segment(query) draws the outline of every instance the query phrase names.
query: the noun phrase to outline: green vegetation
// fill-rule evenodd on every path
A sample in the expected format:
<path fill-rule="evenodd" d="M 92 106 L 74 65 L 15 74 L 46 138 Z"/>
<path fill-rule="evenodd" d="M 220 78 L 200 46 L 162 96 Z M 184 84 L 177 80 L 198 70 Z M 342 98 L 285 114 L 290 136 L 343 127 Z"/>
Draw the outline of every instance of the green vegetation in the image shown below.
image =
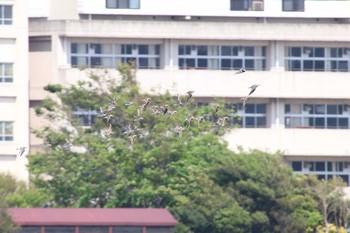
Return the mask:
<path fill-rule="evenodd" d="M 91 72 L 89 80 L 79 82 L 75 85 L 57 88 L 50 85 L 46 89 L 57 96 L 57 101 L 50 99 L 44 101 L 41 109 L 36 111 L 52 120 L 53 124 L 36 130 L 36 134 L 51 145 L 41 151 L 28 157 L 32 184 L 35 188 L 8 196 L 7 201 L 12 206 L 40 206 L 49 200 L 57 207 L 161 207 L 168 208 L 180 223 L 176 227 L 176 233 L 200 233 L 205 232 L 218 233 L 311 232 L 323 223 L 322 207 L 320 182 L 312 177 L 294 175 L 279 154 L 269 154 L 258 151 L 241 151 L 237 153 L 230 151 L 220 137 L 230 127 L 213 127 L 213 123 L 205 120 L 198 126 L 196 120 L 191 124 L 185 121 L 192 116 L 196 117 L 206 114 L 214 118 L 223 117 L 227 115 L 223 102 L 219 100 L 221 108 L 216 116 L 211 106 L 195 107 L 192 100 L 180 107 L 169 93 L 162 95 L 146 95 L 140 92 L 135 80 L 133 67 L 122 65 L 117 68 L 121 75 L 121 80 L 114 80 L 105 72 L 102 76 Z M 109 122 L 102 117 L 96 117 L 94 124 L 88 128 L 81 126 L 72 113 L 72 108 L 105 110 L 111 105 L 115 107 L 107 114 L 112 116 Z M 328 195 L 326 200 L 330 203 L 328 221 L 336 222 L 339 227 L 348 222 L 347 216 L 343 212 L 340 196 Z M 176 110 L 176 114 L 172 116 L 165 114 L 154 115 L 150 109 L 154 105 L 160 106 L 166 103 L 171 111 Z M 152 100 L 142 115 L 143 120 L 135 121 L 138 107 L 146 97 Z M 110 137 L 103 134 L 110 123 L 112 130 Z M 181 124 L 185 129 L 181 138 L 176 130 Z M 131 145 L 129 135 L 137 134 L 135 142 Z M 125 104 L 133 101 L 134 105 Z"/>

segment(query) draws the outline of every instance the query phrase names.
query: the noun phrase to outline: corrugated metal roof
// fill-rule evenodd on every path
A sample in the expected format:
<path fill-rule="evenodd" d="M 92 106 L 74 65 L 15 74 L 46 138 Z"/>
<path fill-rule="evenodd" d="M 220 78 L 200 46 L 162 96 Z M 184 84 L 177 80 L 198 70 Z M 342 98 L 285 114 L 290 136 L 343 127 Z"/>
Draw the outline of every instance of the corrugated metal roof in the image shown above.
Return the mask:
<path fill-rule="evenodd" d="M 45 225 L 67 226 L 78 225 L 93 226 L 91 225 L 110 226 L 174 226 L 177 222 L 167 209 L 159 208 L 9 208 L 8 211 L 12 216 L 14 223 L 22 226 Z"/>

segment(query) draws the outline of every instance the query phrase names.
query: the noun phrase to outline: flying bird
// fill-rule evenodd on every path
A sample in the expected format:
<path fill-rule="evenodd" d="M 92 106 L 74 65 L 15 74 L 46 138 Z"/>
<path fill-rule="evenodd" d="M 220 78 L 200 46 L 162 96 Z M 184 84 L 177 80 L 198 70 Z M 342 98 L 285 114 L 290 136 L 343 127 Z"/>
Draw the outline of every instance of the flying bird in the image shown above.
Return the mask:
<path fill-rule="evenodd" d="M 192 90 L 189 91 L 185 93 L 187 93 L 187 97 L 186 102 L 187 102 L 192 98 L 194 91 Z"/>
<path fill-rule="evenodd" d="M 182 137 L 183 132 L 185 128 L 181 125 L 182 126 L 178 126 L 176 129 L 176 133 L 177 132 L 179 137 Z"/>
<path fill-rule="evenodd" d="M 168 105 L 164 105 L 160 106 L 160 109 L 163 109 L 163 115 L 165 115 L 168 111 Z"/>
<path fill-rule="evenodd" d="M 203 122 L 204 118 L 205 117 L 201 116 L 197 118 L 197 124 L 198 126 Z"/>
<path fill-rule="evenodd" d="M 169 117 L 170 118 L 175 114 L 178 112 L 175 110 L 173 111 L 168 111 Z"/>
<path fill-rule="evenodd" d="M 176 101 L 176 105 L 182 105 L 183 104 L 181 100 L 181 98 L 179 94 L 180 93 L 176 93 L 177 95 L 175 99 Z"/>
<path fill-rule="evenodd" d="M 215 105 L 214 107 L 213 105 L 213 108 L 215 112 L 216 113 L 217 113 L 220 107 L 219 105 Z"/>
<path fill-rule="evenodd" d="M 151 99 L 149 98 L 145 98 L 147 99 L 142 100 L 144 104 L 142 105 L 141 110 L 142 111 L 146 110 L 146 109 L 149 104 Z"/>
<path fill-rule="evenodd" d="M 22 156 L 24 153 L 26 149 L 26 147 L 20 147 L 15 150 L 19 150 L 19 156 Z"/>
<path fill-rule="evenodd" d="M 245 106 L 247 102 L 247 101 L 249 98 L 249 96 L 246 96 L 241 98 L 242 103 L 242 107 L 245 108 Z"/>
<path fill-rule="evenodd" d="M 241 74 L 247 71 L 246 70 L 245 68 L 240 68 L 237 72 L 233 73 L 236 75 L 237 74 Z"/>
<path fill-rule="evenodd" d="M 110 136 L 111 135 L 113 131 L 112 130 L 112 126 L 110 123 L 109 126 L 107 130 L 106 130 L 104 134 L 107 136 Z"/>
<path fill-rule="evenodd" d="M 130 141 L 130 146 L 134 146 L 133 145 L 137 137 L 137 135 L 131 135 L 128 137 Z"/>
<path fill-rule="evenodd" d="M 137 115 L 135 120 L 133 121 L 139 121 L 143 119 L 141 116 L 142 109 L 142 105 L 141 108 L 137 109 Z"/>
<path fill-rule="evenodd" d="M 129 101 L 125 103 L 125 107 L 126 105 L 127 107 L 133 105 L 134 103 L 133 102 L 129 102 Z"/>
<path fill-rule="evenodd" d="M 251 90 L 248 95 L 248 96 L 252 94 L 257 88 L 258 86 L 259 88 L 260 84 L 256 84 L 252 85 L 251 87 L 249 87 Z"/>

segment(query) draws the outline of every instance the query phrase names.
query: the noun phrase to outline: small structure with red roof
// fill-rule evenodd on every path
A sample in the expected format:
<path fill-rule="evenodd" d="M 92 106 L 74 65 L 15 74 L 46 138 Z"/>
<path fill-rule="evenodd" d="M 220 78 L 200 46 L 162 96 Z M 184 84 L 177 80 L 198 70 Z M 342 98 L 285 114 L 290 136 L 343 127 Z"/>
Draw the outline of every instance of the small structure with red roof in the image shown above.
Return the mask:
<path fill-rule="evenodd" d="M 14 224 L 19 225 L 21 229 L 19 233 L 172 233 L 177 222 L 168 210 L 163 208 L 9 208 L 8 211 L 12 217 Z"/>

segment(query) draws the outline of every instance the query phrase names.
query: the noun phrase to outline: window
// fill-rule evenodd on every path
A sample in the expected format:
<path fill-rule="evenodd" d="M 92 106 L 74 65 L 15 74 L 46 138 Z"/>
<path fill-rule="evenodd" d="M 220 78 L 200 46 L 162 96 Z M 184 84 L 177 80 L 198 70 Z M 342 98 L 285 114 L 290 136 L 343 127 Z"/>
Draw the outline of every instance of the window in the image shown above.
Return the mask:
<path fill-rule="evenodd" d="M 230 3 L 230 10 L 233 11 L 263 11 L 264 9 L 264 1 L 262 0 L 231 0 Z"/>
<path fill-rule="evenodd" d="M 350 72 L 350 48 L 339 48 L 333 47 L 329 48 L 317 47 L 288 47 L 287 49 L 286 66 L 288 71 L 323 71 L 346 72 Z"/>
<path fill-rule="evenodd" d="M 101 226 L 102 227 L 90 226 L 79 226 L 79 233 L 109 233 L 109 227 L 105 227 Z"/>
<path fill-rule="evenodd" d="M 345 170 L 345 169 L 350 168 L 350 162 L 346 161 L 290 161 L 289 164 L 292 168 L 294 172 L 304 174 L 314 174 L 320 179 L 331 179 L 336 176 L 341 177 L 348 185 L 349 183 L 349 170 Z"/>
<path fill-rule="evenodd" d="M 12 6 L 4 5 L 0 5 L 0 25 L 12 25 Z"/>
<path fill-rule="evenodd" d="M 74 107 L 72 113 L 75 118 L 79 121 L 79 125 L 84 126 L 92 126 L 95 122 L 98 113 L 96 110 L 88 109 L 83 109 L 78 107 Z"/>
<path fill-rule="evenodd" d="M 266 104 L 246 104 L 244 111 L 242 108 L 242 104 L 226 104 L 226 108 L 231 109 L 232 113 L 230 114 L 231 118 L 229 123 L 238 125 L 245 128 L 265 128 L 267 127 L 266 118 Z"/>
<path fill-rule="evenodd" d="M 134 44 L 108 44 L 86 43 L 71 43 L 71 65 L 74 67 L 86 67 L 91 68 L 98 67 L 115 68 L 118 63 L 123 62 L 129 62 L 136 61 L 137 68 L 144 69 L 160 69 L 160 45 Z"/>
<path fill-rule="evenodd" d="M 112 232 L 115 233 L 142 233 L 142 227 L 136 227 L 120 226 L 115 226 L 114 228 L 113 226 Z"/>
<path fill-rule="evenodd" d="M 266 70 L 266 46 L 235 46 L 217 45 L 213 46 L 201 45 L 179 45 L 178 49 L 179 59 L 179 65 L 180 69 L 201 69 L 224 70 L 237 70 L 244 67 L 248 70 Z"/>
<path fill-rule="evenodd" d="M 35 226 L 31 227 L 27 226 L 23 226 L 19 229 L 19 233 L 39 233 L 43 232 L 41 230 L 41 226 Z"/>
<path fill-rule="evenodd" d="M 14 140 L 14 136 L 13 135 L 14 129 L 13 122 L 5 121 L 0 121 L 0 141 L 12 141 Z"/>
<path fill-rule="evenodd" d="M 348 110 L 349 109 L 348 105 L 342 104 L 285 104 L 285 128 L 297 128 L 301 127 L 305 128 L 314 128 L 347 129 L 349 128 L 350 116 Z"/>
<path fill-rule="evenodd" d="M 146 227 L 146 232 L 149 233 L 173 233 L 174 229 L 173 231 L 173 227 Z"/>
<path fill-rule="evenodd" d="M 106 0 L 106 8 L 117 9 L 139 9 L 140 7 L 140 0 Z"/>
<path fill-rule="evenodd" d="M 304 10 L 304 0 L 282 0 L 282 10 L 285 11 L 296 11 L 303 12 Z"/>
<path fill-rule="evenodd" d="M 44 227 L 45 229 L 45 233 L 75 233 L 75 227 L 71 227 L 59 226 L 46 226 Z"/>
<path fill-rule="evenodd" d="M 13 81 L 13 64 L 11 63 L 0 63 L 0 83 L 12 83 Z"/>

